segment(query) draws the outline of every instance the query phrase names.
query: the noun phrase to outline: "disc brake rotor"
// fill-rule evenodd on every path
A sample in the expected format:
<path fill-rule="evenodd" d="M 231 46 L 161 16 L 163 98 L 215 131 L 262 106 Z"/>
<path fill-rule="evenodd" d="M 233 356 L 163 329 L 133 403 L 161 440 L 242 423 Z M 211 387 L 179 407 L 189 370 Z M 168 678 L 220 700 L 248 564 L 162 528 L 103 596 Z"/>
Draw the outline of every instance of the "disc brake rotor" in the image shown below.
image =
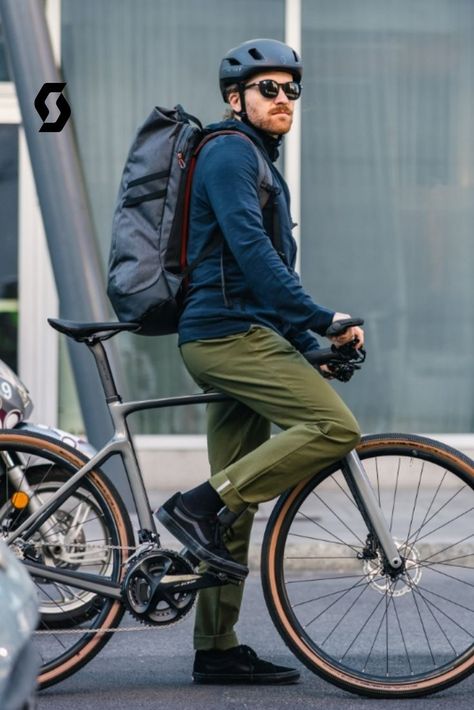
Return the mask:
<path fill-rule="evenodd" d="M 395 544 L 404 562 L 404 571 L 394 579 L 384 571 L 384 564 L 382 556 L 379 552 L 376 558 L 372 559 L 366 559 L 364 562 L 364 572 L 367 576 L 371 587 L 382 594 L 388 594 L 394 597 L 399 597 L 404 595 L 413 591 L 413 587 L 418 585 L 422 576 L 422 569 L 420 563 L 419 553 L 414 545 L 394 539 Z"/>

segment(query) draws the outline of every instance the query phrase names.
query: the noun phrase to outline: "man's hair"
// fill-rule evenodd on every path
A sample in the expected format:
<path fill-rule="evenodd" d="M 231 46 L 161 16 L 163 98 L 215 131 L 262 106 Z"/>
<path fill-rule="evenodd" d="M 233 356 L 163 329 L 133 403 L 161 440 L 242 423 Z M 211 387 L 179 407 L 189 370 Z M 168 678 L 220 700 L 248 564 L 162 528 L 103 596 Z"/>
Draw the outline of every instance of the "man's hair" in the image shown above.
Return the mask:
<path fill-rule="evenodd" d="M 239 93 L 239 85 L 236 83 L 227 87 L 225 92 L 226 100 L 228 100 L 229 95 L 232 93 Z M 227 120 L 231 119 L 235 117 L 235 113 L 229 105 L 225 111 L 223 115 L 223 120 Z"/>

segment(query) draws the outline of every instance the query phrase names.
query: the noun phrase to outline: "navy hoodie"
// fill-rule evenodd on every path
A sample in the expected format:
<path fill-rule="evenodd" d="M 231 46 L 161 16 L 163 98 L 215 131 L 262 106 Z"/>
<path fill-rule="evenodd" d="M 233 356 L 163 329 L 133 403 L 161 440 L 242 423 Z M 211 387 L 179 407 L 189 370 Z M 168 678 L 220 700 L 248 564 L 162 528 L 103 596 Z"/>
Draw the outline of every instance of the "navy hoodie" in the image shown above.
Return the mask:
<path fill-rule="evenodd" d="M 216 233 L 221 234 L 215 248 L 191 273 L 183 311 L 179 323 L 179 345 L 199 339 L 215 338 L 246 331 L 254 323 L 273 329 L 303 353 L 319 348 L 312 331 L 323 334 L 333 320 L 334 312 L 315 303 L 302 287 L 294 268 L 296 256 L 296 244 L 291 232 L 292 224 L 287 185 L 273 163 L 278 157 L 278 140 L 239 121 L 230 120 L 210 126 L 214 129 L 236 129 L 250 136 L 270 161 L 279 211 L 281 248 L 285 259 L 277 253 L 265 228 L 259 200 L 258 161 L 254 148 L 248 141 L 237 135 L 218 136 L 204 146 L 198 159 L 192 185 L 188 250 L 188 264 L 192 263 L 215 238 Z"/>

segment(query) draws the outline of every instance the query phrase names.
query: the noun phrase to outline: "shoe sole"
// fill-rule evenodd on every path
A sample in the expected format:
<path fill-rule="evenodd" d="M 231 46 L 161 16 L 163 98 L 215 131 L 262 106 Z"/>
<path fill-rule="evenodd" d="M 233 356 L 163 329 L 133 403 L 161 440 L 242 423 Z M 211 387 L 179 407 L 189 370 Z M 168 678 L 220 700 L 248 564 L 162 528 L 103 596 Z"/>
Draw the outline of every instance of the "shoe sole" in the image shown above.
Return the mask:
<path fill-rule="evenodd" d="M 181 526 L 164 508 L 160 508 L 155 514 L 159 521 L 184 545 L 200 560 L 206 562 L 219 571 L 224 572 L 239 580 L 244 580 L 248 574 L 248 568 L 238 564 L 230 562 L 214 554 L 201 545 L 185 530 Z"/>
<path fill-rule="evenodd" d="M 222 684 L 268 685 L 272 684 L 276 685 L 291 684 L 298 682 L 301 674 L 293 672 L 287 673 L 276 674 L 244 675 L 238 676 L 234 675 L 193 673 L 193 682 L 200 684 L 207 684 L 218 685 Z"/>

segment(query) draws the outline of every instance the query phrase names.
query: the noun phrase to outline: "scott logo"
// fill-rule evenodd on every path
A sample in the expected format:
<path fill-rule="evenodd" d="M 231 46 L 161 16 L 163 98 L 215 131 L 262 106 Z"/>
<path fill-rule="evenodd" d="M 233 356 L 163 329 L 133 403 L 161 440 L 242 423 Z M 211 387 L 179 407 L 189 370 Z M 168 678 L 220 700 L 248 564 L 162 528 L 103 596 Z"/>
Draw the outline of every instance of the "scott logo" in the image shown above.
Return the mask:
<path fill-rule="evenodd" d="M 60 132 L 64 127 L 71 114 L 71 109 L 65 97 L 61 93 L 66 85 L 66 83 L 45 83 L 40 90 L 35 99 L 34 105 L 39 115 L 43 121 L 43 124 L 39 130 L 41 132 Z M 53 122 L 45 122 L 49 114 L 49 109 L 46 104 L 46 100 L 51 93 L 59 93 L 56 104 L 60 112 L 58 118 Z"/>

